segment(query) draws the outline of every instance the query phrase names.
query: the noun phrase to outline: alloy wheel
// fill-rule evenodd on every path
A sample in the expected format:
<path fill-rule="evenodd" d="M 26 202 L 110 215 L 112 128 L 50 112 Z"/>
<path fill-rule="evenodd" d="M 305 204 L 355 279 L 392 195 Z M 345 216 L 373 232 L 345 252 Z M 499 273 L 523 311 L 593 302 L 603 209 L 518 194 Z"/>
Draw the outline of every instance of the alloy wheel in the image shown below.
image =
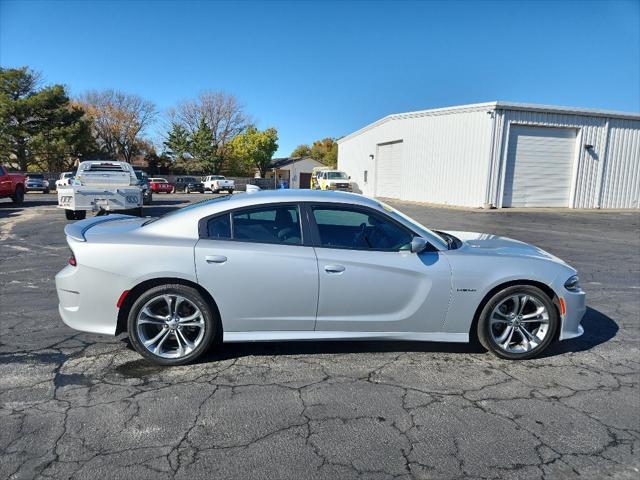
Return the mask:
<path fill-rule="evenodd" d="M 525 353 L 534 350 L 541 344 L 549 333 L 549 312 L 543 302 L 533 294 L 516 293 L 500 301 L 493 310 L 489 319 L 490 333 L 495 344 L 502 350 L 509 353 Z"/>
<path fill-rule="evenodd" d="M 171 359 L 182 358 L 192 353 L 202 341 L 205 335 L 205 321 L 201 311 L 190 299 L 174 294 L 163 294 L 155 297 L 146 302 L 140 310 L 136 319 L 136 329 L 141 344 L 152 354 L 162 358 Z"/>

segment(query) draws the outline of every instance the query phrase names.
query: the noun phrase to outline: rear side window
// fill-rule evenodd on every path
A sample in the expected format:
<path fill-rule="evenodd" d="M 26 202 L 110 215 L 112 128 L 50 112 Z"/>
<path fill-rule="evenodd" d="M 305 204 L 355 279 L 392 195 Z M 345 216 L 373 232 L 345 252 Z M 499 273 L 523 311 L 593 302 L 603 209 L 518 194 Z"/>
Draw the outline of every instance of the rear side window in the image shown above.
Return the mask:
<path fill-rule="evenodd" d="M 219 217 L 215 217 L 207 221 L 207 227 L 208 237 L 214 239 L 231 239 L 231 231 L 230 216 L 231 215 L 227 214 Z"/>
<path fill-rule="evenodd" d="M 268 243 L 274 243 L 300 245 L 302 240 L 298 210 L 296 206 L 279 205 L 236 212 L 232 212 L 233 226 L 233 236 L 234 240 Z"/>
<path fill-rule="evenodd" d="M 320 238 L 321 246 L 328 248 L 348 248 L 360 250 L 381 250 L 396 251 L 409 248 L 413 235 L 408 231 L 382 215 L 376 212 L 345 207 L 313 207 L 313 214 L 317 225 Z"/>
<path fill-rule="evenodd" d="M 211 239 L 231 239 L 240 241 L 279 244 L 302 245 L 302 237 L 298 207 L 291 205 L 273 205 L 266 207 L 235 211 L 230 213 L 214 217 L 207 220 L 207 237 Z"/>

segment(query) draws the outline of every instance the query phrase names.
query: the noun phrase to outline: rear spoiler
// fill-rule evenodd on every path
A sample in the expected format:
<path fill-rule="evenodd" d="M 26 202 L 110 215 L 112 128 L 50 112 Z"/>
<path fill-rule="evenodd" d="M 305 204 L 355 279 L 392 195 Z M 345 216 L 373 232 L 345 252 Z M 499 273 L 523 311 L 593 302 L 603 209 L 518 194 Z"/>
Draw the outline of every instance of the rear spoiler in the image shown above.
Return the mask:
<path fill-rule="evenodd" d="M 134 217 L 130 215 L 116 214 L 111 214 L 107 216 L 99 216 L 79 221 L 65 225 L 64 232 L 66 236 L 78 241 L 84 242 L 86 239 L 84 235 L 90 228 L 99 224 L 111 221 Z"/>

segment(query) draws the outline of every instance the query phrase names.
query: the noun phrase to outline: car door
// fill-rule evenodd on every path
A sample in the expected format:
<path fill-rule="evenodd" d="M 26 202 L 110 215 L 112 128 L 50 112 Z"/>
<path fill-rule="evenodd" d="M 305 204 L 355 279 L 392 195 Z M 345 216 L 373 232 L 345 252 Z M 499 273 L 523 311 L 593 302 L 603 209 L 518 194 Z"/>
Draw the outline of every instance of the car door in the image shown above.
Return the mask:
<path fill-rule="evenodd" d="M 451 287 L 450 267 L 447 259 L 434 248 L 419 254 L 410 252 L 410 243 L 415 234 L 383 213 L 369 208 L 335 204 L 309 205 L 309 215 L 315 240 L 319 271 L 319 297 L 316 330 L 321 331 L 400 332 L 437 332 L 441 330 L 450 299 Z"/>
<path fill-rule="evenodd" d="M 298 205 L 293 204 L 274 204 L 260 207 L 239 209 L 200 221 L 200 239 L 195 246 L 195 260 L 198 282 L 211 293 L 219 308 L 225 331 L 309 331 L 314 329 L 318 294 L 318 271 L 316 257 L 312 246 L 305 246 Z"/>
<path fill-rule="evenodd" d="M 0 166 L 0 196 L 9 196 L 12 192 L 12 183 L 11 178 L 3 166 Z"/>

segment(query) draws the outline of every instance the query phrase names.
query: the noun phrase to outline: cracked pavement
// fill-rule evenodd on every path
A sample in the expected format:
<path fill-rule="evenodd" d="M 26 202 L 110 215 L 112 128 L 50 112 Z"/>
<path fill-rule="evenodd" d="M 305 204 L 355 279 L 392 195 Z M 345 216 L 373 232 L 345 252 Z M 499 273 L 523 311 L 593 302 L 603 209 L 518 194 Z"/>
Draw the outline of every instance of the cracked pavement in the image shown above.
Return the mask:
<path fill-rule="evenodd" d="M 79 333 L 65 326 L 59 318 L 53 277 L 67 262 L 63 211 L 55 209 L 55 195 L 30 194 L 21 209 L 1 200 L 0 209 L 0 478 L 151 478 L 323 479 L 450 478 L 640 478 L 640 212 L 522 211 L 464 211 L 393 202 L 395 206 L 429 226 L 445 229 L 490 232 L 531 242 L 563 258 L 579 270 L 589 307 L 582 337 L 554 345 L 542 358 L 517 363 L 498 359 L 474 345 L 403 342 L 342 342 L 221 345 L 194 365 L 164 369 L 148 363 L 132 350 L 125 335 L 111 337 Z M 202 195 L 156 195 L 147 213 L 152 215 L 201 199 Z"/>

